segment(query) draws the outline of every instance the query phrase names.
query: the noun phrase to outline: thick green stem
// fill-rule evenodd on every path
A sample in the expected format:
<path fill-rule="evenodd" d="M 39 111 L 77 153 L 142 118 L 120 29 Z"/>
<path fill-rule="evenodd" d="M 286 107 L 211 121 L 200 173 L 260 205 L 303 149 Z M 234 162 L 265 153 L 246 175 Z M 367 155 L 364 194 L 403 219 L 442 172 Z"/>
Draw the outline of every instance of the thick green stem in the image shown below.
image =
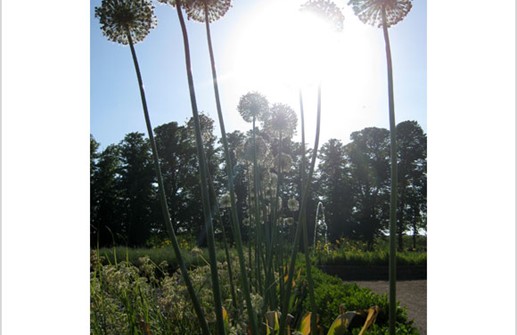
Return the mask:
<path fill-rule="evenodd" d="M 254 199 L 253 203 L 254 211 L 255 233 L 255 262 L 256 272 L 257 290 L 259 294 L 263 295 L 262 275 L 261 266 L 262 246 L 263 236 L 260 221 L 259 196 L 260 196 L 259 187 L 259 176 L 257 155 L 256 136 L 256 117 L 254 114 L 252 124 L 252 128 L 253 162 L 253 189 Z"/>
<path fill-rule="evenodd" d="M 239 306 L 236 293 L 235 286 L 233 282 L 232 260 L 229 250 L 226 233 L 226 231 L 224 227 L 224 222 L 221 222 L 221 225 L 223 237 L 223 242 L 225 250 L 225 253 L 228 265 L 228 270 L 230 289 L 232 300 L 232 304 L 236 311 L 237 310 L 239 309 Z"/>
<path fill-rule="evenodd" d="M 189 293 L 201 328 L 204 335 L 209 335 L 208 325 L 200 304 L 192 284 L 184 261 L 181 252 L 172 224 L 167 204 L 162 175 L 160 167 L 158 154 L 149 115 L 146 101 L 144 88 L 138 63 L 136 54 L 129 29 L 128 28 L 127 34 L 130 47 L 135 68 L 138 80 L 146 125 L 151 144 L 155 168 L 157 175 L 159 190 L 159 195 L 162 211 L 165 226 L 171 240 L 176 256 L 180 270 Z"/>
<path fill-rule="evenodd" d="M 311 309 L 311 334 L 317 334 L 317 307 L 315 302 L 314 289 L 314 282 L 312 276 L 311 266 L 308 248 L 309 248 L 307 226 L 307 217 L 305 212 L 307 207 L 308 195 L 310 191 L 311 179 L 315 166 L 319 142 L 321 111 L 321 84 L 319 84 L 318 89 L 317 114 L 316 136 L 315 141 L 313 154 L 311 162 L 309 178 L 307 181 L 306 188 L 303 200 L 302 206 L 304 213 L 299 212 L 302 219 L 303 236 L 305 247 L 305 258 L 307 275 L 307 279 L 309 287 L 309 298 Z"/>
<path fill-rule="evenodd" d="M 382 13 L 382 24 L 385 42 L 388 80 L 389 113 L 390 135 L 391 180 L 390 193 L 390 199 L 389 248 L 390 252 L 389 257 L 389 329 L 390 335 L 395 335 L 396 308 L 396 236 L 397 202 L 397 194 L 398 190 L 397 183 L 397 159 L 396 136 L 396 130 L 394 104 L 393 81 L 393 74 L 391 52 L 385 11 L 383 8 Z"/>
<path fill-rule="evenodd" d="M 300 88 L 299 93 L 300 112 L 301 126 L 301 138 L 302 144 L 301 142 L 302 147 L 301 168 L 300 166 L 301 173 L 300 171 L 300 176 L 302 183 L 303 186 L 304 184 L 306 170 L 305 172 L 306 165 L 305 146 L 305 134 L 304 121 L 304 117 L 303 98 L 302 91 Z"/>
<path fill-rule="evenodd" d="M 308 245 L 308 241 L 306 229 L 306 222 L 305 213 L 308 200 L 308 196 L 310 192 L 310 186 L 315 167 L 319 142 L 320 129 L 321 111 L 321 84 L 318 87 L 318 97 L 317 120 L 315 141 L 309 169 L 309 173 L 303 184 L 302 197 L 298 218 L 298 225 L 296 230 L 293 248 L 291 253 L 291 257 L 289 266 L 285 297 L 282 304 L 280 326 L 280 334 L 284 334 L 286 330 L 286 321 L 288 309 L 288 305 L 291 289 L 297 252 L 297 247 L 301 241 L 302 231 L 304 231 L 304 240 L 307 247 Z M 309 298 L 312 312 L 311 319 L 311 333 L 316 334 L 316 307 L 314 295 L 314 287 L 309 256 L 307 252 L 305 252 L 305 258 L 307 275 L 307 279 L 309 286 Z M 302 148 L 304 148 L 304 144 L 302 142 Z M 305 151 L 301 154 L 305 155 Z"/>
<path fill-rule="evenodd" d="M 252 334 L 258 334 L 257 322 L 255 314 L 252 307 L 250 289 L 245 262 L 243 247 L 235 196 L 234 187 L 233 163 L 232 163 L 228 144 L 220 100 L 217 76 L 215 64 L 215 59 L 211 39 L 210 26 L 208 18 L 208 11 L 205 3 L 205 22 L 208 46 L 211 65 L 216 105 L 219 121 L 220 128 L 226 163 L 226 171 L 228 178 L 228 190 L 230 195 L 231 207 L 231 221 L 232 231 L 236 244 L 238 255 L 240 270 L 240 280 L 245 300 L 252 331 Z"/>
<path fill-rule="evenodd" d="M 190 98 L 193 116 L 199 164 L 199 168 L 201 192 L 201 197 L 203 209 L 207 236 L 211 276 L 214 299 L 214 305 L 216 320 L 217 333 L 221 335 L 225 333 L 224 321 L 222 311 L 222 299 L 218 277 L 216 253 L 215 252 L 215 243 L 212 216 L 208 186 L 209 180 L 209 174 L 208 167 L 204 151 L 202 138 L 200 121 L 195 94 L 193 78 L 191 67 L 191 62 L 190 51 L 187 32 L 185 23 L 181 9 L 180 2 L 176 1 L 176 7 L 182 31 L 184 45 L 186 66 L 187 76 L 189 88 Z"/>

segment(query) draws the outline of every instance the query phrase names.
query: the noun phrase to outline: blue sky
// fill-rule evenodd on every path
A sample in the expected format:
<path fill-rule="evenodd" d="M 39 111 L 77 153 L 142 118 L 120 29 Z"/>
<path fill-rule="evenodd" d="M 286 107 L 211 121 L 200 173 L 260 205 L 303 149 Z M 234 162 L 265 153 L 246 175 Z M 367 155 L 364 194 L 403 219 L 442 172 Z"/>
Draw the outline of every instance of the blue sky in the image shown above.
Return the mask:
<path fill-rule="evenodd" d="M 382 30 L 361 23 L 344 1 L 335 1 L 345 14 L 344 29 L 340 34 L 322 32 L 312 41 L 310 35 L 314 28 L 304 32 L 303 52 L 310 54 L 323 35 L 329 39 L 316 56 L 318 71 L 310 60 L 300 62 L 300 51 L 294 50 L 290 40 L 296 40 L 295 34 L 306 28 L 307 24 L 298 25 L 300 0 L 265 0 L 260 2 L 243 0 L 236 1 L 225 16 L 211 25 L 225 124 L 228 131 L 249 129 L 236 110 L 239 98 L 250 91 L 260 91 L 272 102 L 286 103 L 299 112 L 297 93 L 301 82 L 303 87 L 307 129 L 307 142 L 313 139 L 316 103 L 316 80 L 304 81 L 313 71 L 326 73 L 322 83 L 322 143 L 333 137 L 348 143 L 350 133 L 371 126 L 388 128 L 388 112 L 386 65 Z M 98 21 L 94 16 L 94 8 L 100 5 L 100 0 L 92 0 L 90 7 L 90 131 L 102 147 L 122 140 L 125 134 L 133 131 L 146 132 L 136 77 L 129 48 L 109 41 L 102 34 Z M 175 10 L 171 6 L 156 3 L 157 26 L 136 48 L 142 73 L 153 128 L 173 120 L 183 124 L 191 115 L 180 27 Z M 426 1 L 414 1 L 412 10 L 404 20 L 390 29 L 394 69 L 396 121 L 416 120 L 427 133 Z M 193 70 L 199 110 L 206 113 L 217 121 L 204 24 L 187 21 L 193 61 Z M 220 136 L 219 128 L 215 135 Z"/>

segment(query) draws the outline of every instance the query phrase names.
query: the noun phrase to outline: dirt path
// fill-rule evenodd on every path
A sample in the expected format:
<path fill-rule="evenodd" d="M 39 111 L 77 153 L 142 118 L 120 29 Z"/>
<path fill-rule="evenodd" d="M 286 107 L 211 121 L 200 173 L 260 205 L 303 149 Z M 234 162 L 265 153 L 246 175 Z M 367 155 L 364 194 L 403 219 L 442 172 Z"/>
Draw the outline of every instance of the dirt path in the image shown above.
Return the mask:
<path fill-rule="evenodd" d="M 414 323 L 421 335 L 427 335 L 427 280 L 412 280 L 410 281 L 397 281 L 397 299 L 403 307 L 407 307 L 408 313 L 408 318 L 414 320 Z M 361 287 L 368 288 L 377 293 L 382 294 L 388 294 L 389 286 L 387 281 L 353 281 Z"/>

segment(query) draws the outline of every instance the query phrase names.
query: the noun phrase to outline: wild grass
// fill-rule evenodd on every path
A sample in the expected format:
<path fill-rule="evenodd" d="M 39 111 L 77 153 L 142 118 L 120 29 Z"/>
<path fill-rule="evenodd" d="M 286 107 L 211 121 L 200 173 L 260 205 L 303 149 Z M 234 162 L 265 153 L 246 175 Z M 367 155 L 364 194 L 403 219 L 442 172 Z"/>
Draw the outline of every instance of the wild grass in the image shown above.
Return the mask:
<path fill-rule="evenodd" d="M 163 262 L 167 262 L 169 271 L 172 272 L 178 269 L 178 263 L 174 252 L 171 246 L 163 246 L 165 247 L 153 248 L 130 248 L 124 247 L 102 248 L 98 250 L 98 254 L 103 258 L 103 264 L 115 264 L 122 261 L 127 261 L 135 266 L 139 266 L 140 258 L 144 257 L 148 257 L 150 261 L 155 264 L 159 264 Z M 209 255 L 207 248 L 201 248 L 193 247 L 188 249 L 182 249 L 181 253 L 187 268 L 192 268 L 207 265 Z M 226 258 L 225 252 L 222 248 L 218 248 L 216 255 L 217 262 L 224 262 Z M 230 249 L 230 254 L 236 254 L 235 250 Z"/>

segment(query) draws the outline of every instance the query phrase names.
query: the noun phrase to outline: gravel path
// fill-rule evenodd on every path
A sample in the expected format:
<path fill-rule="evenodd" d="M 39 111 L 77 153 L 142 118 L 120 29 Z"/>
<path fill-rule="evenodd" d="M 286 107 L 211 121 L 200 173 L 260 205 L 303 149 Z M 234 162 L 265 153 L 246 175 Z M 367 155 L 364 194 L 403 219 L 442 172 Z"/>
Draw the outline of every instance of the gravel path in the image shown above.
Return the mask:
<path fill-rule="evenodd" d="M 414 320 L 414 323 L 421 335 L 427 335 L 427 280 L 412 280 L 410 281 L 397 281 L 396 291 L 397 289 L 397 299 L 402 306 L 407 307 L 408 314 L 408 318 Z M 388 294 L 389 288 L 389 283 L 386 281 L 353 281 L 361 287 L 368 288 L 377 293 L 382 294 Z"/>

